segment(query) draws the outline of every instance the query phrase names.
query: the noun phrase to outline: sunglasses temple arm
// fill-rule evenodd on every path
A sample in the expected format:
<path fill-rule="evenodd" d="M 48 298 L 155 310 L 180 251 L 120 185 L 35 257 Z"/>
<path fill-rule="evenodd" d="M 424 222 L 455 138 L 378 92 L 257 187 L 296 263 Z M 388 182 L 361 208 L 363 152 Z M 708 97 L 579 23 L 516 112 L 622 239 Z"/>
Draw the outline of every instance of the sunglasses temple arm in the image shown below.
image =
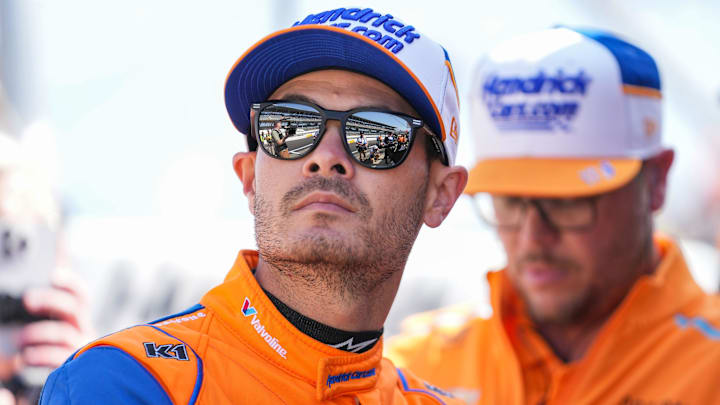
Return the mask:
<path fill-rule="evenodd" d="M 435 149 L 437 153 L 441 156 L 441 160 L 446 164 L 449 162 L 446 155 L 441 141 L 437 135 L 435 135 L 433 131 L 425 124 L 421 127 L 430 138 Z"/>

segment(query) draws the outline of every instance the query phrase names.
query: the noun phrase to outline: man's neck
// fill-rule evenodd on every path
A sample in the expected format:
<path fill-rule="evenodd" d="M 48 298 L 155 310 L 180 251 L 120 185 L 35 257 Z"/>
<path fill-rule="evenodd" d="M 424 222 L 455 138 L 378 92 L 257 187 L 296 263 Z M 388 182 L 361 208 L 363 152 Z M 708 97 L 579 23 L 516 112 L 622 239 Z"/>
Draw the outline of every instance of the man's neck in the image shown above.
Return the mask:
<path fill-rule="evenodd" d="M 536 328 L 559 358 L 564 362 L 568 363 L 576 361 L 582 358 L 591 346 L 598 334 L 641 276 L 653 274 L 662 259 L 661 255 L 654 243 L 650 254 L 636 269 L 635 277 L 623 288 L 618 289 L 615 293 L 615 297 L 608 297 L 604 306 L 596 307 L 593 313 L 584 314 L 580 321 L 566 324 L 541 323 L 536 324 Z"/>
<path fill-rule="evenodd" d="M 402 271 L 395 272 L 390 279 L 382 282 L 373 291 L 360 295 L 350 294 L 330 288 L 326 284 L 319 282 L 311 282 L 295 277 L 288 277 L 260 258 L 255 274 L 257 281 L 261 286 L 288 306 L 303 315 L 323 324 L 346 331 L 359 331 L 378 330 L 382 329 L 398 288 Z"/>

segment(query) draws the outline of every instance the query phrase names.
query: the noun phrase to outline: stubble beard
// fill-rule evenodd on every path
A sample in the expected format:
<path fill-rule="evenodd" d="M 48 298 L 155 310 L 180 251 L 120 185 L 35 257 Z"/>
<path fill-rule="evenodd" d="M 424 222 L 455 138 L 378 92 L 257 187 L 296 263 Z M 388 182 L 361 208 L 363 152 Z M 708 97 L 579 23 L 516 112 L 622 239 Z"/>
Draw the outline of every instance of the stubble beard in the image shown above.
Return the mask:
<path fill-rule="evenodd" d="M 376 216 L 366 195 L 350 186 L 345 180 L 316 176 L 289 191 L 281 200 L 278 209 L 274 209 L 261 195 L 256 195 L 254 207 L 256 240 L 261 258 L 275 268 L 280 274 L 291 282 L 301 283 L 311 290 L 348 298 L 367 295 L 403 268 L 422 223 L 427 182 L 423 184 L 405 205 L 396 203 L 397 199 L 388 200 L 397 208 Z M 292 206 L 308 193 L 319 190 L 334 192 L 360 209 L 356 212 L 361 224 L 352 231 L 354 237 L 344 237 L 334 232 L 307 232 L 289 237 L 287 230 Z M 342 219 L 330 214 L 316 213 L 313 218 L 314 227 L 325 228 Z"/>
<path fill-rule="evenodd" d="M 528 314 L 533 322 L 539 325 L 543 324 L 550 325 L 565 325 L 574 323 L 580 319 L 592 305 L 592 299 L 590 291 L 587 288 L 579 291 L 565 292 L 565 296 L 549 305 L 534 299 L 532 294 L 521 287 L 523 286 L 515 286 L 525 304 Z M 545 263 L 557 268 L 561 268 L 568 272 L 579 271 L 581 266 L 572 259 L 564 257 L 559 257 L 550 253 L 540 252 L 526 255 L 519 260 L 517 267 L 522 268 L 527 264 L 537 261 Z"/>
<path fill-rule="evenodd" d="M 551 310 L 534 304 L 530 295 L 518 288 L 520 294 L 526 304 L 531 319 L 537 324 L 555 325 L 564 326 L 607 319 L 624 299 L 633 286 L 644 269 L 654 270 L 652 265 L 653 251 L 653 215 L 646 208 L 649 204 L 639 185 L 645 182 L 643 172 L 626 187 L 633 187 L 634 197 L 629 209 L 634 209 L 632 216 L 609 242 L 604 252 L 597 255 L 598 261 L 594 264 L 599 270 L 592 272 L 597 276 L 605 277 L 605 286 L 592 286 L 573 292 Z M 523 264 L 523 261 L 544 260 L 569 270 L 582 271 L 581 265 L 571 258 L 541 254 L 524 256 L 518 264 Z M 601 269 L 624 269 L 611 275 Z"/>
<path fill-rule="evenodd" d="M 525 303 L 530 317 L 535 324 L 556 325 L 568 325 L 586 322 L 604 318 L 614 311 L 634 284 L 640 274 L 636 272 L 652 257 L 652 218 L 648 217 L 641 226 L 645 227 L 639 239 L 630 245 L 625 241 L 614 241 L 603 256 L 610 259 L 596 265 L 602 268 L 625 268 L 627 272 L 622 272 L 615 278 L 607 280 L 613 286 L 625 286 L 617 291 L 611 291 L 592 286 L 566 294 L 562 302 L 558 302 L 551 308 L 547 308 L 533 301 L 532 297 L 520 287 L 518 290 Z M 527 261 L 540 260 L 551 263 L 568 271 L 581 271 L 581 265 L 572 259 L 550 255 L 539 254 L 523 257 L 519 264 Z M 600 275 L 604 273 L 596 270 L 593 274 Z M 622 254 L 611 254 L 614 252 L 625 252 Z M 608 297 L 614 293 L 615 297 Z"/>
<path fill-rule="evenodd" d="M 535 324 L 542 325 L 569 325 L 574 324 L 582 320 L 592 306 L 592 298 L 588 291 L 581 291 L 566 297 L 563 302 L 559 303 L 550 309 L 546 309 L 541 305 L 533 302 L 532 298 L 524 294 L 524 300 L 528 305 L 528 309 L 530 317 Z"/>

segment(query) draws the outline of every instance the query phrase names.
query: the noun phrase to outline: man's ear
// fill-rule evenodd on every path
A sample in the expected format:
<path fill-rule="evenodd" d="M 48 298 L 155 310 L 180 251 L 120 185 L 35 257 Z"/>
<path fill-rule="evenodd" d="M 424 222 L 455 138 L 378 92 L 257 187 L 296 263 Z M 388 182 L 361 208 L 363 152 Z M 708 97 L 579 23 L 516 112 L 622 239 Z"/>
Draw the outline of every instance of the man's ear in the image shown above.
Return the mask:
<path fill-rule="evenodd" d="M 648 172 L 647 182 L 650 194 L 650 207 L 652 211 L 658 211 L 664 204 L 666 196 L 667 184 L 667 179 L 669 171 L 674 159 L 674 151 L 671 149 L 665 149 L 658 154 L 650 158 L 645 161 L 645 168 Z"/>
<path fill-rule="evenodd" d="M 468 179 L 468 172 L 464 167 L 460 166 L 447 167 L 438 161 L 433 161 L 429 174 L 430 176 L 426 201 L 424 219 L 425 224 L 433 228 L 439 226 L 447 216 L 464 189 Z"/>
<path fill-rule="evenodd" d="M 257 152 L 238 152 L 233 157 L 233 167 L 236 174 L 242 183 L 243 185 L 243 192 L 248 199 L 250 212 L 254 215 L 255 185 L 255 163 Z"/>

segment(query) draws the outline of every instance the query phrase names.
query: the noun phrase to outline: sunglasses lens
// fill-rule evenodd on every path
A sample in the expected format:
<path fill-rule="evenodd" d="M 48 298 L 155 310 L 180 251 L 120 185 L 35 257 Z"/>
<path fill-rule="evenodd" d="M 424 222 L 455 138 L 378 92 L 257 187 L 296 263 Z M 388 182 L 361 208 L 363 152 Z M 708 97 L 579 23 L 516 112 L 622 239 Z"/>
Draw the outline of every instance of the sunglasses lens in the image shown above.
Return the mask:
<path fill-rule="evenodd" d="M 354 158 L 365 166 L 373 168 L 388 168 L 396 166 L 404 160 L 409 150 L 413 133 L 411 126 L 405 118 L 391 113 L 368 111 L 355 112 L 347 118 L 345 131 L 346 141 Z"/>
<path fill-rule="evenodd" d="M 323 116 L 311 106 L 289 102 L 278 102 L 264 108 L 260 111 L 257 131 L 260 146 L 269 154 L 275 157 L 283 159 L 300 159 L 310 151 L 318 136 Z"/>

